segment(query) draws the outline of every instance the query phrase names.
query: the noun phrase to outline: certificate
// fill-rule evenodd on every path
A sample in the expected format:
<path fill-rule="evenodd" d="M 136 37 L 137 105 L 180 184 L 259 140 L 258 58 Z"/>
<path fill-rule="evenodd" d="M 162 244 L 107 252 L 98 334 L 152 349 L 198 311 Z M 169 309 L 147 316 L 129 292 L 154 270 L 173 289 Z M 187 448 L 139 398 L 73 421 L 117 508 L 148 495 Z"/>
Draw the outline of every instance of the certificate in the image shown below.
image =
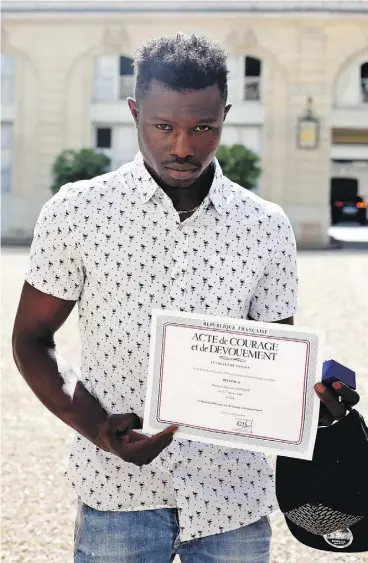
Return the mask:
<path fill-rule="evenodd" d="M 174 423 L 180 428 L 174 437 L 224 446 L 304 459 L 312 459 L 319 414 L 319 400 L 314 391 L 313 385 L 321 380 L 322 368 L 321 354 L 323 335 L 319 331 L 293 326 L 162 310 L 153 310 L 148 378 L 143 431 L 151 435 Z"/>

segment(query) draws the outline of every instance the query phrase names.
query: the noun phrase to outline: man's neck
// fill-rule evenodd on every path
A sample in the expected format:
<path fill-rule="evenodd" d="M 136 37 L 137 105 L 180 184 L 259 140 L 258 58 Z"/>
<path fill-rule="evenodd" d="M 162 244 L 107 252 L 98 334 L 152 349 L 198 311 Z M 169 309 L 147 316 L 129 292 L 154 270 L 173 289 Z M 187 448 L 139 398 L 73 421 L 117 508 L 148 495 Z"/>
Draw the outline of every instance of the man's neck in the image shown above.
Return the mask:
<path fill-rule="evenodd" d="M 212 185 L 215 171 L 215 165 L 211 164 L 196 181 L 196 182 L 187 188 L 180 188 L 168 186 L 157 177 L 146 164 L 147 169 L 158 185 L 159 185 L 172 201 L 174 206 L 177 211 L 188 210 L 199 206 L 208 194 Z"/>

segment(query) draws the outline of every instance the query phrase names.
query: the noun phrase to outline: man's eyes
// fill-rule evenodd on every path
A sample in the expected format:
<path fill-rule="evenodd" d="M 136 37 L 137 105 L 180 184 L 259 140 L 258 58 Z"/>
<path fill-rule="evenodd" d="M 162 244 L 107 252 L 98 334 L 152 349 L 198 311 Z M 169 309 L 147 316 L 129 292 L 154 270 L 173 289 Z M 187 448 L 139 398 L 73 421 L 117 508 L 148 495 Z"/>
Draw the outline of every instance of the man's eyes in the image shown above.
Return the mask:
<path fill-rule="evenodd" d="M 206 132 L 210 130 L 211 129 L 209 126 L 201 125 L 194 128 L 194 132 Z M 173 128 L 169 125 L 165 124 L 158 124 L 157 123 L 156 128 L 163 131 L 171 131 L 172 129 Z"/>
<path fill-rule="evenodd" d="M 194 131 L 199 132 L 206 132 L 210 130 L 211 128 L 208 126 L 200 125 L 202 126 L 197 126 L 195 129 L 194 127 Z"/>
<path fill-rule="evenodd" d="M 156 126 L 159 130 L 168 131 L 172 130 L 172 127 L 166 124 L 157 124 Z"/>

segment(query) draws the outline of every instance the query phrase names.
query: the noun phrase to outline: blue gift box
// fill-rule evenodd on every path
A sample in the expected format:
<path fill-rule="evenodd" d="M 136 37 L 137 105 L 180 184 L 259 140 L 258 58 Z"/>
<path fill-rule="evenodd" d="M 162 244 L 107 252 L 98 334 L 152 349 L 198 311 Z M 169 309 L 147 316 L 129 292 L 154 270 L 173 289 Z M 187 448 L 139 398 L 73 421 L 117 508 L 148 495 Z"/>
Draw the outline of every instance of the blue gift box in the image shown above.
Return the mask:
<path fill-rule="evenodd" d="M 322 378 L 322 382 L 327 383 L 332 383 L 335 381 L 341 381 L 353 389 L 356 389 L 356 381 L 355 372 L 343 365 L 339 363 L 334 360 L 328 360 L 323 363 Z"/>

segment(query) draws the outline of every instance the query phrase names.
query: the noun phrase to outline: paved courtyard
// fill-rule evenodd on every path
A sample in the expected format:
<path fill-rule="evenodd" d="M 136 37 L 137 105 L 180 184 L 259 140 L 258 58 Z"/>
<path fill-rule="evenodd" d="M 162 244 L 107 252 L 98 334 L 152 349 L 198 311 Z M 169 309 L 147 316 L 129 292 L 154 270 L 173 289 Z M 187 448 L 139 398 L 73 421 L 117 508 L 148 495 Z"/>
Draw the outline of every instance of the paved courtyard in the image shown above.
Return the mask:
<path fill-rule="evenodd" d="M 36 563 L 71 563 L 72 554 L 73 521 L 75 510 L 75 499 L 64 478 L 63 473 L 70 433 L 68 428 L 47 412 L 28 389 L 13 364 L 10 343 L 10 336 L 17 302 L 27 264 L 27 251 L 20 249 L 7 249 L 3 251 L 2 326 L 2 494 L 2 561 Z M 368 417 L 368 357 L 366 351 L 368 332 L 368 252 L 363 250 L 336 250 L 316 252 L 304 252 L 299 255 L 300 305 L 296 320 L 298 324 L 317 327 L 326 330 L 325 359 L 333 358 L 355 369 L 362 398 L 360 410 Z M 320 563 L 362 563 L 367 560 L 366 555 L 337 555 L 314 551 L 297 543 L 286 529 L 280 513 L 272 516 L 273 536 L 272 563 L 309 563 L 314 560 Z M 79 344 L 75 313 L 60 332 L 57 341 L 60 350 L 73 366 L 78 366 Z"/>

